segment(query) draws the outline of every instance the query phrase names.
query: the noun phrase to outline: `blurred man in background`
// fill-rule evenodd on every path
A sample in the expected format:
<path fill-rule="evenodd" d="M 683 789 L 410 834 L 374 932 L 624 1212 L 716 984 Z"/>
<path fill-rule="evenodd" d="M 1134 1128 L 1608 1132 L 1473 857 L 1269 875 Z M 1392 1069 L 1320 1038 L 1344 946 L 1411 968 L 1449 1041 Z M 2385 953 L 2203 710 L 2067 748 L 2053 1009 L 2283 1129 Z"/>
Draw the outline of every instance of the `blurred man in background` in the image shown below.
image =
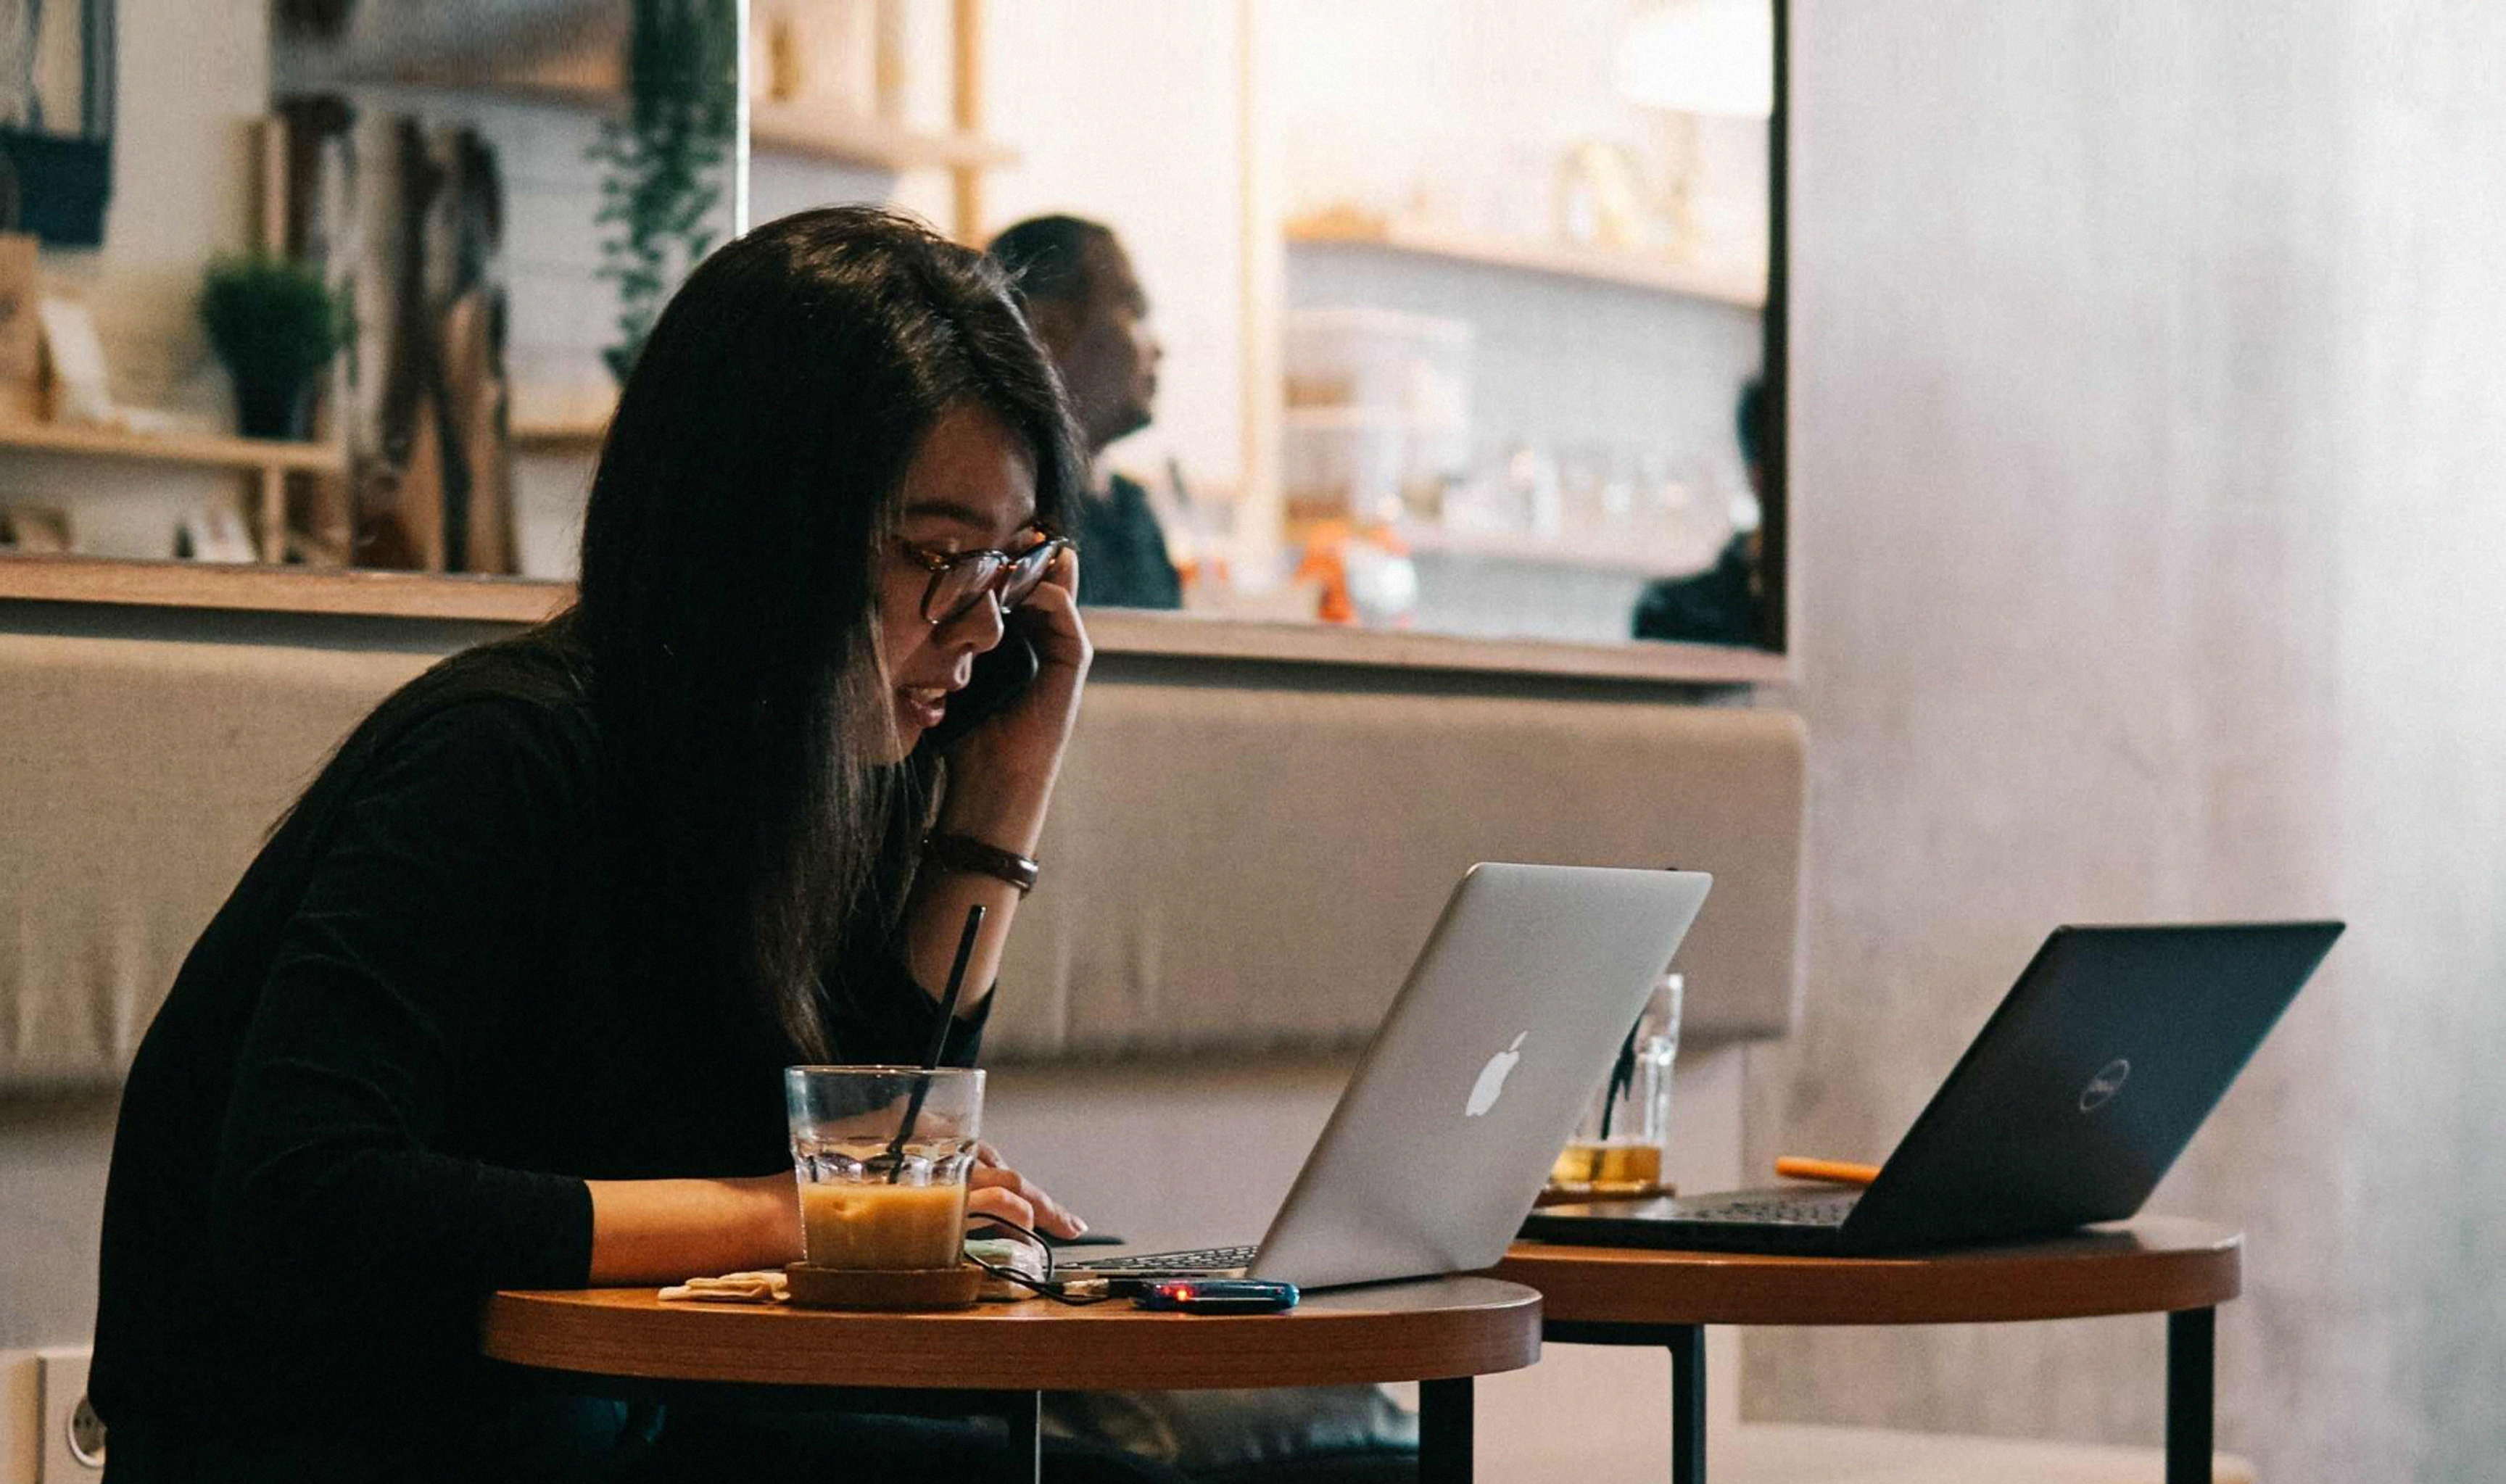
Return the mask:
<path fill-rule="evenodd" d="M 1643 590 L 1632 618 L 1634 638 L 1755 646 L 1764 643 L 1762 535 L 1753 521 L 1745 531 L 1736 531 L 1710 567 L 1689 576 L 1655 580 Z M 1753 377 L 1743 386 L 1735 414 L 1736 432 L 1752 496 L 1762 503 L 1766 493 L 1766 396 L 1763 378 Z"/>
<path fill-rule="evenodd" d="M 1163 609 L 1181 607 L 1181 583 L 1145 488 L 1105 466 L 1105 446 L 1150 424 L 1162 347 L 1148 327 L 1148 301 L 1130 263 L 1114 231 L 1101 224 L 1062 214 L 1023 220 L 1000 233 L 987 249 L 1011 273 L 1037 336 L 1056 364 L 1092 459 L 1089 484 L 1070 532 L 1082 548 L 1079 600 L 1083 605 Z"/>

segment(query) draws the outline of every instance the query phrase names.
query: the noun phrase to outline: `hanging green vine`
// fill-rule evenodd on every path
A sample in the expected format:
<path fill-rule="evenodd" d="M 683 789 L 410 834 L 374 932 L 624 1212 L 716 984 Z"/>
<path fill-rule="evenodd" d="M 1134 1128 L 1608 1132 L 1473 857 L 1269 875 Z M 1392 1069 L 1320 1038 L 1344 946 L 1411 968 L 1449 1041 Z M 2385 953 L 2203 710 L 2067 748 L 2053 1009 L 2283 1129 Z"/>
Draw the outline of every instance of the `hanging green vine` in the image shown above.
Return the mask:
<path fill-rule="evenodd" d="M 633 365 L 671 287 L 710 250 L 719 236 L 722 174 L 734 139 L 736 79 L 736 0 L 633 0 L 626 61 L 628 107 L 626 117 L 605 121 L 591 157 L 607 167 L 596 224 L 612 230 L 603 239 L 600 276 L 617 283 L 619 341 L 602 352 L 610 370 L 622 382 Z"/>

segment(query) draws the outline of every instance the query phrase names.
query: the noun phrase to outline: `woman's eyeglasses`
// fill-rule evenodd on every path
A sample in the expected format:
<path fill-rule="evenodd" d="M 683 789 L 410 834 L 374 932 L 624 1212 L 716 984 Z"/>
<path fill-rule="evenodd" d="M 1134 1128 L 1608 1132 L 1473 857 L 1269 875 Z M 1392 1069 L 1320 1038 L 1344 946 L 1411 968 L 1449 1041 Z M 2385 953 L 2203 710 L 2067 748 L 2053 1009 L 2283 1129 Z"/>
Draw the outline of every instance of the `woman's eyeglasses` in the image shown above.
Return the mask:
<path fill-rule="evenodd" d="M 968 612 L 988 592 L 1004 613 L 1015 609 L 1035 591 L 1060 550 L 1075 548 L 1075 543 L 1039 525 L 1042 541 L 1015 552 L 999 549 L 949 552 L 908 542 L 899 542 L 904 552 L 932 575 L 921 604 L 922 617 L 934 626 L 947 623 Z"/>

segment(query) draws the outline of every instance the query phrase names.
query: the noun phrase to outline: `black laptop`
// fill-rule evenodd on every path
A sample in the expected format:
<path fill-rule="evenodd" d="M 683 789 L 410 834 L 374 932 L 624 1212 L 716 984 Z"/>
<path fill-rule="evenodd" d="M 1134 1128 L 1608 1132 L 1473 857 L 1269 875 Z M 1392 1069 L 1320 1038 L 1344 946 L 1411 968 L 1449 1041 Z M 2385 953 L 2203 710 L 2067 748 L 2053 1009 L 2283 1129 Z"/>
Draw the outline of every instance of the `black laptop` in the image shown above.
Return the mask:
<path fill-rule="evenodd" d="M 1803 1185 L 1696 1196 L 1554 1206 L 1534 1212 L 1522 1230 L 1527 1239 L 1591 1245 L 1844 1254 L 1890 1252 L 2049 1234 L 2134 1215 L 2343 931 L 2338 921 L 2269 924 L 2057 928 L 1867 1188 Z"/>

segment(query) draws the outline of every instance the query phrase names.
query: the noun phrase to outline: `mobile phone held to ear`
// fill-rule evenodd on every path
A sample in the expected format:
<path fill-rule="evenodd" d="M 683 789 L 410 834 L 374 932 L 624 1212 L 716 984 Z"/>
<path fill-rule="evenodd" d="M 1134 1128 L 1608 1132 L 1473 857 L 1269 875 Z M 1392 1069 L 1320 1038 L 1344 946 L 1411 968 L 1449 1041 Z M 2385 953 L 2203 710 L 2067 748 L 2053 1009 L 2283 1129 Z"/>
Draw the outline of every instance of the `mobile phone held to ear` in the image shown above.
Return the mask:
<path fill-rule="evenodd" d="M 949 697 L 941 723 L 928 733 L 928 744 L 943 752 L 954 747 L 968 732 L 1011 704 L 1033 683 L 1040 669 L 1039 654 L 1014 623 L 992 649 L 975 657 L 968 687 Z"/>

